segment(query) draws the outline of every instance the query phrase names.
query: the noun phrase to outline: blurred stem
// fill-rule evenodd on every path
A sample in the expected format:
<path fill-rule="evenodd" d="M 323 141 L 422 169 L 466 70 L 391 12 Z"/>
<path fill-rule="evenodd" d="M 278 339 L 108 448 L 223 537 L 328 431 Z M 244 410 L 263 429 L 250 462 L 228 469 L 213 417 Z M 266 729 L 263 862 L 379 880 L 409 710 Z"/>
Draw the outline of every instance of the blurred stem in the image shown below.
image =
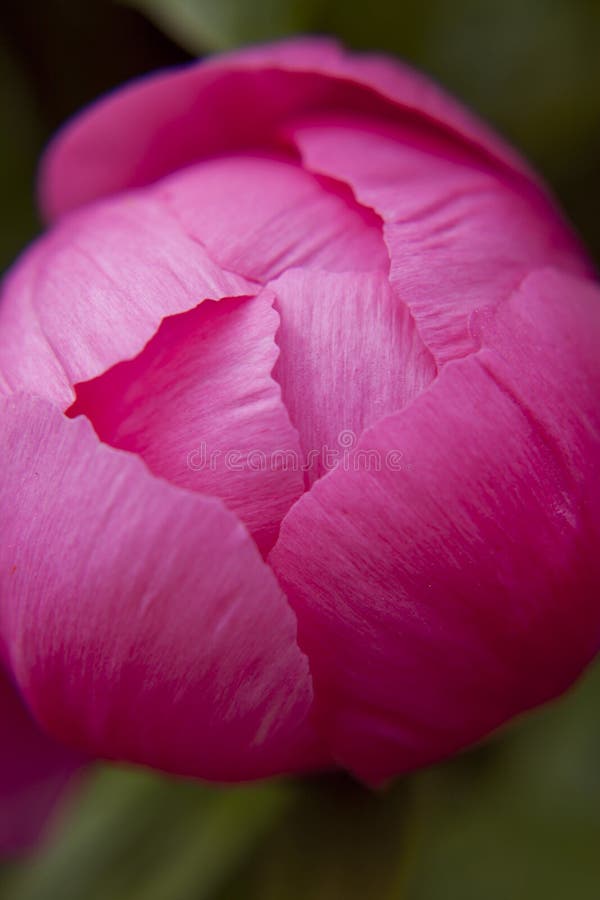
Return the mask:
<path fill-rule="evenodd" d="M 219 897 L 223 900 L 282 900 L 363 900 L 368 897 L 374 900 L 399 900 L 406 896 L 405 888 L 413 854 L 413 830 L 411 826 L 415 804 L 411 784 L 405 780 L 386 792 L 372 792 L 345 776 L 337 775 L 313 779 L 296 785 L 296 801 L 268 839 L 258 856 Z"/>

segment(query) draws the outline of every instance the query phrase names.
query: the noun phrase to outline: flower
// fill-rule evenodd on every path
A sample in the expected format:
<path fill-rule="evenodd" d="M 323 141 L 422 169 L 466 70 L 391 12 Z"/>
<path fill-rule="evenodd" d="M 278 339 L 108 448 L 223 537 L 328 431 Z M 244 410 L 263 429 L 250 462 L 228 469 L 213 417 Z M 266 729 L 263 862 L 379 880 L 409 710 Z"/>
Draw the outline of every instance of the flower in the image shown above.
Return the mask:
<path fill-rule="evenodd" d="M 215 780 L 231 781 L 339 765 L 371 784 L 452 753 L 568 687 L 600 646 L 600 481 L 600 296 L 583 249 L 528 166 L 474 117 L 418 74 L 382 57 L 348 55 L 328 40 L 299 40 L 237 52 L 136 82 L 95 105 L 58 136 L 43 162 L 40 197 L 52 228 L 24 254 L 7 279 L 0 309 L 2 424 L 0 632 L 4 663 L 40 725 L 57 740 L 91 754 Z"/>

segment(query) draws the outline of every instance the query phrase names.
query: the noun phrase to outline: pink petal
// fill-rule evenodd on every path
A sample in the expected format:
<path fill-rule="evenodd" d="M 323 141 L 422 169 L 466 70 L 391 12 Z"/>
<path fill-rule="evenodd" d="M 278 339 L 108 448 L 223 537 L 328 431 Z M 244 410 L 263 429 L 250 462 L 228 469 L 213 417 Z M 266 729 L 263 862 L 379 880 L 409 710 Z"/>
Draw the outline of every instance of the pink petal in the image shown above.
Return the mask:
<path fill-rule="evenodd" d="M 222 271 L 156 199 L 140 192 L 98 205 L 68 218 L 26 252 L 6 279 L 0 304 L 0 369 L 7 389 L 31 391 L 66 406 L 73 400 L 73 384 L 96 376 L 117 362 L 137 354 L 156 331 L 163 317 L 191 309 L 204 299 L 253 294 L 256 290 L 240 277 Z"/>
<path fill-rule="evenodd" d="M 296 164 L 280 159 L 255 156 L 230 156 L 206 161 L 174 175 L 158 186 L 158 194 L 183 224 L 185 231 L 205 245 L 213 258 L 221 265 L 250 278 L 262 281 L 275 277 L 291 265 L 339 271 L 350 270 L 389 270 L 389 258 L 381 233 L 381 222 L 368 210 L 360 209 L 349 190 L 342 194 L 343 186 L 311 175 Z"/>
<path fill-rule="evenodd" d="M 86 419 L 68 420 L 51 405 L 22 396 L 2 401 L 3 428 L 0 443 L 4 465 L 1 484 L 0 627 L 12 671 L 36 717 L 53 735 L 94 755 L 140 763 L 170 771 L 217 780 L 239 780 L 310 767 L 324 758 L 306 721 L 311 702 L 311 686 L 306 661 L 296 645 L 294 618 L 275 579 L 240 522 L 218 500 L 186 492 L 150 475 L 138 458 L 100 444 Z"/>
<path fill-rule="evenodd" d="M 96 379 L 77 386 L 77 399 L 69 415 L 85 414 L 92 422 L 100 438 L 111 445 L 139 454 L 153 472 L 186 489 L 220 497 L 245 523 L 264 552 L 274 544 L 281 519 L 303 490 L 298 436 L 281 401 L 280 388 L 270 375 L 279 353 L 274 338 L 280 319 L 272 307 L 273 296 L 265 291 L 257 297 L 203 303 L 195 309 L 165 320 L 158 332 L 135 359 L 118 365 Z M 295 467 L 285 465 L 285 451 L 290 451 L 298 463 Z"/>
<path fill-rule="evenodd" d="M 372 119 L 349 117 L 336 119 L 330 115 L 319 122 L 298 123 L 288 130 L 299 149 L 309 170 L 339 178 L 348 183 L 361 203 L 375 210 L 384 220 L 384 235 L 391 258 L 391 281 L 398 296 L 410 307 L 420 333 L 439 364 L 473 351 L 473 342 L 468 330 L 469 315 L 477 308 L 502 301 L 530 269 L 550 264 L 578 274 L 587 274 L 591 268 L 574 236 L 547 202 L 528 192 L 515 190 L 512 183 L 481 167 L 476 167 L 459 145 L 443 144 L 439 138 L 427 138 L 408 127 L 384 126 Z"/>
<path fill-rule="evenodd" d="M 418 120 L 424 129 L 448 136 L 466 146 L 484 165 L 509 169 L 514 177 L 526 183 L 529 176 L 525 163 L 484 126 L 424 76 L 388 58 L 347 54 L 331 40 L 301 39 L 238 51 L 173 71 L 158 73 L 130 85 L 95 104 L 61 132 L 46 156 L 41 177 L 42 205 L 50 219 L 98 197 L 152 182 L 199 159 L 245 148 L 278 146 L 272 135 L 279 124 L 293 114 L 322 110 L 365 110 L 395 121 Z"/>
<path fill-rule="evenodd" d="M 270 285 L 276 294 L 282 324 L 276 337 L 282 352 L 273 373 L 282 386 L 282 396 L 293 423 L 298 428 L 305 459 L 309 483 L 337 465 L 346 465 L 348 454 L 365 427 L 387 414 L 401 409 L 422 391 L 435 377 L 437 367 L 416 332 L 410 312 L 393 295 L 386 276 L 380 273 L 357 273 L 333 274 L 295 269 L 287 272 Z"/>
<path fill-rule="evenodd" d="M 4 674 L 0 671 L 0 726 L 2 737 L 0 744 L 0 855 L 6 855 L 24 851 L 36 843 L 66 786 L 80 764 L 80 759 L 76 754 L 60 746 L 41 732 L 31 718 L 14 688 Z"/>
<path fill-rule="evenodd" d="M 319 723 L 337 761 L 374 783 L 399 772 L 435 760 L 475 740 L 521 710 L 548 699 L 565 688 L 600 647 L 600 476 L 600 292 L 595 285 L 551 271 L 529 277 L 495 318 L 477 323 L 485 349 L 445 367 L 432 386 L 402 412 L 388 417 L 365 433 L 358 448 L 379 452 L 384 464 L 380 470 L 336 470 L 317 482 L 289 512 L 270 560 L 298 615 L 300 644 L 309 655 Z"/>

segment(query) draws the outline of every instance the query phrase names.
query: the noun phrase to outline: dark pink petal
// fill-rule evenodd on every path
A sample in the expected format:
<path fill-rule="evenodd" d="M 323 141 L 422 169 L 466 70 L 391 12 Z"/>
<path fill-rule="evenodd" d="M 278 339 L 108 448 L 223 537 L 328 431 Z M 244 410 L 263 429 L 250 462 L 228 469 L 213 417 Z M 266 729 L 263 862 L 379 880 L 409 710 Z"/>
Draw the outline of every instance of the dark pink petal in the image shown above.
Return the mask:
<path fill-rule="evenodd" d="M 3 471 L 0 486 L 0 629 L 9 666 L 35 715 L 54 736 L 98 756 L 131 761 L 175 772 L 218 780 L 239 780 L 310 767 L 324 758 L 306 721 L 312 698 L 307 662 L 296 646 L 296 622 L 277 583 L 241 523 L 219 500 L 184 491 L 152 476 L 139 459 L 100 443 L 86 419 L 69 420 L 48 404 L 21 395 L 1 402 Z"/>
<path fill-rule="evenodd" d="M 600 292 L 594 284 L 547 270 L 530 276 L 495 318 L 479 320 L 476 327 L 484 348 L 474 355 L 446 366 L 431 387 L 401 412 L 379 422 L 364 434 L 358 448 L 381 454 L 382 470 L 336 470 L 317 482 L 289 513 L 270 559 L 298 615 L 300 644 L 309 655 L 319 722 L 338 761 L 372 783 L 436 759 L 474 741 L 516 713 L 549 698 L 565 688 L 600 647 L 600 357 Z"/>
<path fill-rule="evenodd" d="M 381 233 L 381 222 L 368 210 L 360 209 L 349 190 L 341 194 L 342 185 L 331 184 L 327 179 L 318 179 L 293 162 L 257 156 L 230 156 L 206 161 L 174 175 L 157 187 L 157 194 L 183 223 L 185 231 L 203 243 L 218 263 L 249 278 L 263 281 L 276 276 L 293 265 L 337 271 L 352 270 L 389 270 L 389 258 Z"/>
<path fill-rule="evenodd" d="M 550 264 L 578 274 L 588 274 L 590 264 L 568 228 L 546 201 L 531 193 L 515 190 L 513 183 L 501 179 L 491 170 L 475 166 L 460 147 L 445 146 L 437 139 L 427 138 L 405 126 L 395 128 L 356 116 L 336 119 L 331 115 L 319 122 L 298 123 L 288 130 L 301 152 L 305 165 L 312 171 L 337 177 L 349 184 L 360 202 L 376 211 L 384 221 L 384 235 L 391 259 L 390 280 L 399 297 L 409 306 L 423 339 L 440 364 L 473 351 L 473 342 L 468 329 L 469 314 L 480 307 L 499 304 L 530 269 Z"/>
<path fill-rule="evenodd" d="M 29 715 L 16 691 L 3 672 L 0 672 L 0 855 L 12 854 L 29 849 L 40 837 L 46 824 L 66 786 L 81 762 L 79 756 L 56 743 L 40 731 Z"/>
<path fill-rule="evenodd" d="M 41 180 L 42 205 L 50 219 L 98 197 L 152 182 L 199 159 L 247 148 L 276 146 L 273 137 L 278 125 L 290 116 L 317 110 L 364 110 L 395 121 L 419 121 L 424 129 L 455 139 L 486 165 L 509 169 L 517 179 L 528 183 L 528 172 L 522 160 L 483 125 L 424 76 L 391 59 L 347 54 L 331 40 L 302 39 L 238 51 L 187 67 L 147 77 L 98 102 L 66 128 L 53 143 L 45 159 Z"/>
<path fill-rule="evenodd" d="M 299 431 L 310 483 L 335 466 L 345 464 L 349 452 L 364 429 L 386 414 L 400 410 L 423 390 L 435 378 L 436 368 L 430 353 L 423 346 L 407 308 L 394 297 L 386 276 L 381 273 L 355 273 L 333 274 L 294 269 L 270 284 L 276 295 L 281 325 L 276 337 L 282 352 L 273 373 L 281 385 L 283 399 L 293 423 Z"/>
<path fill-rule="evenodd" d="M 277 537 L 280 520 L 303 491 L 299 439 L 281 399 L 281 390 L 270 375 L 279 353 L 274 338 L 280 319 L 272 307 L 273 295 L 266 291 L 256 297 L 203 303 L 194 310 L 166 319 L 155 336 L 135 359 L 119 364 L 95 380 L 77 385 L 77 399 L 69 415 L 86 414 L 102 440 L 114 446 L 140 454 L 153 472 L 182 487 L 219 497 L 242 519 L 263 551 L 270 549 Z M 285 466 L 287 450 L 298 461 L 295 467 Z"/>
<path fill-rule="evenodd" d="M 73 400 L 72 384 L 95 377 L 115 363 L 138 354 L 157 329 L 163 317 L 191 309 L 204 299 L 253 294 L 256 290 L 242 278 L 223 271 L 164 208 L 150 196 L 139 193 L 101 204 L 69 217 L 26 252 L 5 280 L 0 305 L 0 373 L 0 393 L 15 390 L 31 391 L 66 406 Z"/>

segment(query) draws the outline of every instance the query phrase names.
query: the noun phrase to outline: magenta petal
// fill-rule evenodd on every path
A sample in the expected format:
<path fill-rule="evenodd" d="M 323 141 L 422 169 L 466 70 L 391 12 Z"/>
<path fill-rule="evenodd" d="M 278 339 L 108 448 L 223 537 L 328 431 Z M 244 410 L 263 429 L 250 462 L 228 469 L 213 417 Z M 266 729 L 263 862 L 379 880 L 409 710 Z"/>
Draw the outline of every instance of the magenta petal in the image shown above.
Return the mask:
<path fill-rule="evenodd" d="M 212 257 L 221 265 L 246 277 L 262 281 L 275 277 L 289 267 L 298 266 L 338 271 L 351 270 L 389 270 L 389 257 L 382 238 L 380 221 L 368 211 L 359 208 L 349 191 L 345 197 L 323 178 L 319 180 L 296 164 L 274 158 L 231 156 L 206 161 L 176 174 L 157 186 L 157 194 L 181 221 L 186 231 L 207 247 Z"/>
<path fill-rule="evenodd" d="M 288 514 L 270 560 L 298 615 L 300 644 L 309 655 L 319 722 L 338 761 L 372 783 L 436 759 L 474 741 L 517 712 L 548 699 L 565 688 L 600 647 L 600 359 L 600 292 L 594 284 L 551 271 L 530 276 L 496 317 L 475 323 L 484 349 L 445 367 L 431 387 L 400 413 L 379 422 L 365 433 L 358 447 L 381 454 L 382 470 L 336 471 L 319 480 Z"/>
<path fill-rule="evenodd" d="M 256 289 L 240 277 L 224 272 L 184 230 L 162 205 L 142 192 L 98 205 L 69 217 L 27 251 L 9 274 L 4 285 L 0 305 L 0 366 L 5 390 L 23 390 L 41 395 L 66 407 L 73 399 L 72 384 L 95 377 L 121 360 L 137 355 L 156 331 L 163 317 L 193 308 L 203 299 L 254 294 Z"/>
<path fill-rule="evenodd" d="M 272 547 L 284 514 L 304 490 L 298 436 L 282 403 L 280 388 L 270 375 L 279 353 L 274 338 L 280 319 L 272 307 L 273 295 L 266 291 L 255 297 L 202 303 L 196 309 L 165 320 L 158 332 L 136 358 L 118 365 L 96 379 L 77 386 L 77 399 L 69 415 L 86 414 L 105 443 L 139 454 L 153 472 L 186 489 L 220 497 L 244 522 L 263 552 Z M 297 466 L 285 466 L 287 450 L 297 460 Z"/>
<path fill-rule="evenodd" d="M 401 409 L 422 391 L 435 377 L 436 368 L 430 353 L 423 345 L 408 309 L 394 297 L 386 275 L 379 273 L 325 273 L 294 269 L 270 284 L 276 296 L 281 323 L 276 339 L 282 350 L 273 374 L 282 386 L 282 395 L 292 421 L 299 431 L 309 483 L 336 466 L 346 464 L 348 454 L 365 427 L 387 414 Z"/>
<path fill-rule="evenodd" d="M 144 78 L 93 105 L 60 134 L 46 155 L 41 178 L 42 205 L 50 219 L 101 196 L 150 183 L 201 158 L 255 146 L 276 147 L 273 137 L 278 125 L 294 114 L 322 110 L 370 110 L 382 118 L 420 121 L 423 127 L 444 134 L 466 146 L 483 164 L 510 170 L 520 178 L 528 170 L 521 159 L 481 123 L 424 76 L 391 59 L 347 54 L 331 40 L 301 39 L 228 53 L 198 64 Z"/>
<path fill-rule="evenodd" d="M 11 854 L 27 850 L 39 839 L 47 822 L 67 784 L 81 763 L 81 759 L 73 752 L 59 745 L 40 731 L 29 715 L 17 693 L 5 675 L 0 672 L 0 855 Z"/>
<path fill-rule="evenodd" d="M 580 274 L 589 274 L 590 264 L 567 226 L 548 202 L 527 190 L 515 190 L 515 185 L 473 162 L 459 145 L 444 144 L 439 138 L 427 138 L 407 125 L 393 127 L 359 117 L 336 118 L 331 115 L 319 122 L 297 123 L 287 131 L 302 152 L 304 163 L 311 171 L 336 177 L 348 183 L 361 203 L 375 210 L 384 221 L 384 235 L 391 259 L 390 279 L 397 294 L 410 308 L 424 341 L 440 364 L 465 355 L 475 348 L 468 329 L 469 315 L 476 309 L 501 302 L 529 270 L 549 264 Z"/>
<path fill-rule="evenodd" d="M 150 475 L 141 460 L 100 443 L 86 419 L 69 420 L 47 403 L 20 396 L 2 402 L 3 427 L 0 442 L 4 465 L 1 485 L 0 626 L 9 665 L 34 714 L 53 735 L 94 755 L 142 763 L 175 772 L 219 780 L 238 780 L 309 767 L 324 760 L 306 720 L 312 700 L 307 662 L 297 648 L 295 619 L 275 579 L 240 522 L 216 499 L 186 492 Z"/>

